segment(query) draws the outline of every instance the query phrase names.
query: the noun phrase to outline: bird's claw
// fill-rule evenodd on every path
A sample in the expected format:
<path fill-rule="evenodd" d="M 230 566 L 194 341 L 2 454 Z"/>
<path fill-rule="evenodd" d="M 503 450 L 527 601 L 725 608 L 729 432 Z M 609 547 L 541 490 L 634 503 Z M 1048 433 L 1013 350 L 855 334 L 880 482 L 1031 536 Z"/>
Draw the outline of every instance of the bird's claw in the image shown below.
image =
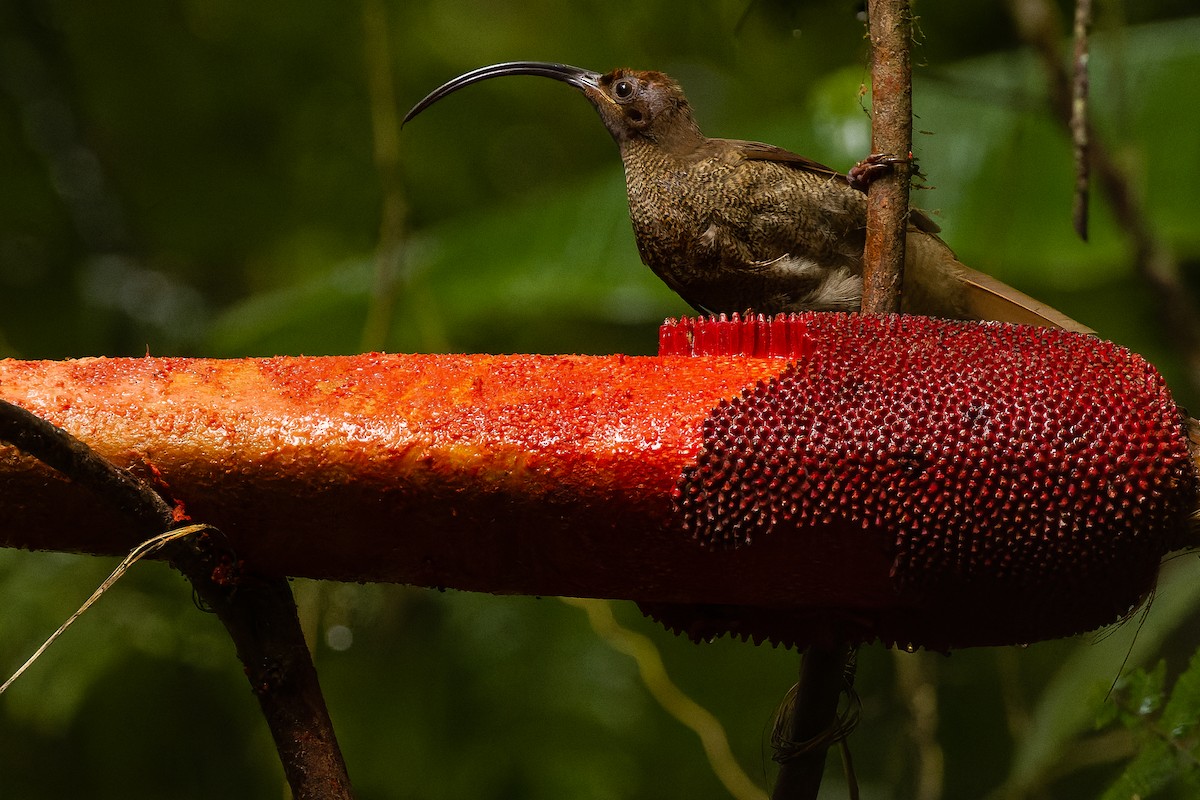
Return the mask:
<path fill-rule="evenodd" d="M 914 160 L 911 151 L 906 158 L 884 153 L 873 153 L 858 163 L 848 171 L 847 178 L 851 187 L 865 193 L 873 181 L 892 171 L 895 165 L 905 163 L 910 163 Z"/>

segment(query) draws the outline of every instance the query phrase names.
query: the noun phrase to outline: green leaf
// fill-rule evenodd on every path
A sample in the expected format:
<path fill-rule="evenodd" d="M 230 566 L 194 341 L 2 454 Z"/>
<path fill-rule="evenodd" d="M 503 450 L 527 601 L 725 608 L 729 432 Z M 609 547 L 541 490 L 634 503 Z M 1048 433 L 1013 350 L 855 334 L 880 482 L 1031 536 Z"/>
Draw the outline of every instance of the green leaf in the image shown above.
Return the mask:
<path fill-rule="evenodd" d="M 1200 649 L 1193 654 L 1188 668 L 1177 680 L 1165 708 L 1160 706 L 1166 662 L 1160 661 L 1155 671 L 1134 676 L 1134 681 L 1145 693 L 1141 705 L 1125 706 L 1132 712 L 1126 715 L 1125 723 L 1137 733 L 1142 746 L 1136 756 L 1103 796 L 1103 800 L 1124 800 L 1131 797 L 1146 797 L 1165 788 L 1179 778 L 1192 785 L 1200 784 L 1200 763 L 1196 756 L 1199 744 L 1194 735 L 1200 716 Z M 1128 697 L 1135 700 L 1143 693 L 1135 690 Z"/>
<path fill-rule="evenodd" d="M 1134 669 L 1119 679 L 1098 719 L 1107 719 L 1111 721 L 1118 721 L 1127 728 L 1136 731 L 1144 725 L 1146 717 L 1153 717 L 1161 711 L 1165 698 L 1166 662 L 1161 659 L 1151 672 L 1139 667 Z"/>
<path fill-rule="evenodd" d="M 1162 715 L 1161 724 L 1165 731 L 1176 741 L 1195 739 L 1194 734 L 1200 725 L 1200 649 L 1193 654 L 1187 670 L 1177 679 L 1170 698 Z M 1193 741 L 1189 751 L 1195 754 L 1200 742 Z"/>
<path fill-rule="evenodd" d="M 1189 558 L 1172 560 L 1163 570 L 1158 589 L 1142 625 L 1140 613 L 1118 630 L 1090 646 L 1079 648 L 1061 667 L 1049 683 L 1034 708 L 1032 724 L 1023 738 L 1017 742 L 1010 773 L 1000 794 L 1020 796 L 1041 783 L 1060 760 L 1069 743 L 1089 729 L 1101 707 L 1095 691 L 1102 697 L 1112 682 L 1118 669 L 1127 656 L 1129 665 L 1141 664 L 1158 652 L 1165 638 L 1200 611 L 1200 560 Z"/>

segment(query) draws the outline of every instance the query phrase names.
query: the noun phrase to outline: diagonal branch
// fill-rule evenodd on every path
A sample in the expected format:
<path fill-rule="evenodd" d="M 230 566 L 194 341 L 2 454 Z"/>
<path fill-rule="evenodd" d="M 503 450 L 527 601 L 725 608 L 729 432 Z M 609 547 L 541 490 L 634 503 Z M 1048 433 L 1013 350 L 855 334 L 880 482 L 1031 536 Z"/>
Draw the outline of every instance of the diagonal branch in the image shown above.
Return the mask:
<path fill-rule="evenodd" d="M 307 645 L 303 638 L 287 579 L 237 574 L 236 566 L 219 541 L 205 534 L 194 541 L 176 541 L 163 548 L 172 563 L 187 577 L 202 602 L 216 613 L 232 639 L 273 736 L 293 797 L 299 800 L 352 799 L 348 776 L 332 727 Z M 111 464 L 67 432 L 12 403 L 0 400 L 0 438 L 111 501 L 128 517 L 140 540 L 179 526 L 187 517 L 169 504 L 151 487 Z"/>

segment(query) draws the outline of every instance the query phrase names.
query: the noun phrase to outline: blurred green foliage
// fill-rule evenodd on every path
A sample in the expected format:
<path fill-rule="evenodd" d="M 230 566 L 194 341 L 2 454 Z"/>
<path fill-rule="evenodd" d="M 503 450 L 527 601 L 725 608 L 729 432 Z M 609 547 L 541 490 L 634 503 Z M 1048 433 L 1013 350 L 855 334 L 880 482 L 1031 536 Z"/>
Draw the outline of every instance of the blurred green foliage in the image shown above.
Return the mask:
<path fill-rule="evenodd" d="M 1140 751 L 1104 796 L 1105 800 L 1120 800 L 1134 796 L 1149 797 L 1173 781 L 1178 781 L 1192 797 L 1200 793 L 1200 740 L 1196 736 L 1200 720 L 1196 710 L 1200 707 L 1200 650 L 1192 658 L 1187 668 L 1176 680 L 1168 700 L 1165 684 L 1166 663 L 1161 660 L 1151 672 L 1141 668 L 1134 670 L 1115 687 L 1113 701 L 1105 706 L 1098 721 L 1099 726 L 1118 722 L 1137 736 Z"/>
<path fill-rule="evenodd" d="M 372 131 L 446 78 L 482 64 L 515 59 L 558 60 L 599 69 L 622 65 L 663 69 L 682 80 L 707 133 L 775 142 L 844 170 L 867 151 L 865 40 L 850 0 L 654 2 L 636 4 L 448 1 L 270 4 L 193 0 L 92 3 L 10 0 L 0 7 L 0 354 L 32 359 L 145 353 L 223 356 L 354 352 L 365 344 L 392 350 L 652 353 L 660 318 L 688 310 L 639 263 L 625 213 L 619 160 L 588 104 L 550 80 L 489 81 L 440 104 L 402 131 L 398 168 L 380 153 Z M 362 798 L 639 798 L 724 796 L 693 736 L 651 704 L 631 661 L 604 646 L 578 612 L 554 601 L 296 581 L 297 596 L 352 774 Z M 192 608 L 184 581 L 162 566 L 140 565 L 0 701 L 0 795 L 7 798 L 274 797 L 285 793 L 271 743 L 217 622 Z M 1044 112 L 1043 75 L 1017 44 L 1002 1 L 920 0 L 915 147 L 932 189 L 916 193 L 964 260 L 1046 300 L 1158 363 L 1186 406 L 1199 404 L 1150 292 L 1132 272 L 1130 246 L 1101 200 L 1093 201 L 1093 243 L 1080 244 L 1070 231 L 1070 148 Z M 859 658 L 863 721 L 852 740 L 864 798 L 914 798 L 920 749 L 897 659 L 915 659 L 917 678 L 935 687 L 946 797 L 1093 797 L 1127 780 L 1154 738 L 1132 718 L 1097 735 L 1091 727 L 1123 665 L 1164 664 L 1150 693 L 1175 685 L 1199 641 L 1200 563 L 1186 557 L 1170 563 L 1151 612 L 1109 632 L 1029 647 L 914 656 L 865 647 Z M 1150 0 L 1125 6 L 1099 2 L 1093 76 L 1095 125 L 1132 174 L 1153 223 L 1194 281 L 1200 256 L 1195 189 L 1200 173 L 1200 20 L 1193 0 Z M 622 621 L 655 638 L 676 681 L 723 720 L 739 760 L 765 786 L 773 773 L 765 741 L 773 708 L 795 677 L 796 654 L 726 640 L 699 647 L 670 637 L 621 606 Z M 112 565 L 95 559 L 0 551 L 0 668 L 13 667 L 88 594 Z M 368 65 L 381 58 L 390 66 L 395 98 L 381 100 L 368 79 Z M 382 337 L 363 334 L 372 303 L 391 320 Z M 1186 797 L 1195 774 L 1154 784 L 1167 796 Z M 845 796 L 834 756 L 824 797 Z M 1130 689 L 1118 688 L 1114 709 L 1132 709 Z M 382 33 L 388 52 L 368 50 L 369 32 Z M 1173 713 L 1197 713 L 1193 693 Z"/>

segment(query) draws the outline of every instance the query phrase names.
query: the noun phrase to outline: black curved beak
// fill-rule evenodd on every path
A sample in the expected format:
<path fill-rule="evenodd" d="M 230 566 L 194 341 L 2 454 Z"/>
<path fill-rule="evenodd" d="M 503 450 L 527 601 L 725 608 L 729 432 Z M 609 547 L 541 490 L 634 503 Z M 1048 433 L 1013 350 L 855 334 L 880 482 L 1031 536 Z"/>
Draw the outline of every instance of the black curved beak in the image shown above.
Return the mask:
<path fill-rule="evenodd" d="M 433 91 L 413 107 L 405 116 L 402 125 L 408 122 L 424 110 L 442 98 L 464 87 L 487 79 L 511 75 L 530 75 L 546 77 L 564 82 L 581 91 L 598 88 L 601 74 L 565 64 L 531 61 L 516 61 L 496 64 L 479 68 L 454 78 Z"/>

